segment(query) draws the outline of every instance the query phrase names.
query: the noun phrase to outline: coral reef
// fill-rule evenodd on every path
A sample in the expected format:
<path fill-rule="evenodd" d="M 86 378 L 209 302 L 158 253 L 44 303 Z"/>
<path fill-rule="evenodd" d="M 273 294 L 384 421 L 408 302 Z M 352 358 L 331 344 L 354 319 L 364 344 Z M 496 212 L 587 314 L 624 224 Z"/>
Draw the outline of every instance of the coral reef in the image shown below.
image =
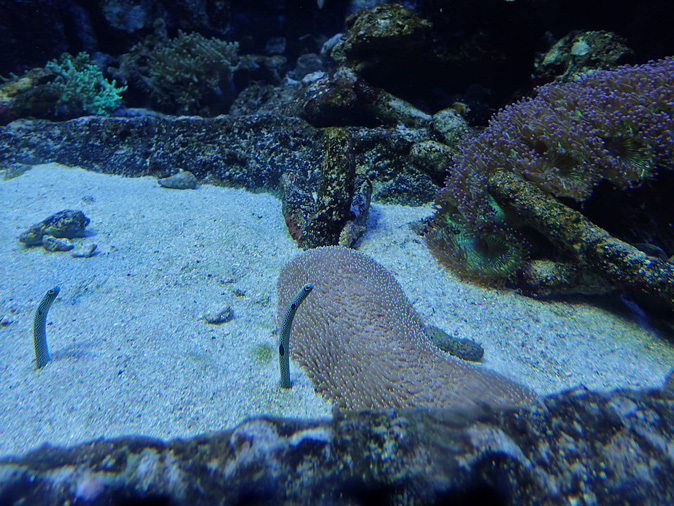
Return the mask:
<path fill-rule="evenodd" d="M 435 254 L 459 271 L 490 280 L 510 278 L 524 259 L 525 249 L 517 252 L 517 245 L 523 242 L 513 233 L 518 223 L 499 200 L 495 203 L 488 191 L 488 181 L 495 172 L 504 171 L 517 174 L 526 181 L 549 194 L 581 202 L 586 201 L 600 182 L 619 190 L 626 190 L 651 180 L 674 166 L 674 57 L 661 60 L 640 66 L 624 66 L 612 71 L 598 71 L 576 82 L 546 85 L 537 89 L 534 98 L 527 98 L 506 107 L 493 118 L 485 131 L 461 144 L 451 166 L 446 186 L 437 197 L 438 210 L 429 226 L 428 243 Z M 488 254 L 474 273 L 470 265 L 473 252 L 481 255 L 486 248 Z M 489 266 L 498 268 L 495 274 L 483 269 Z"/>
<path fill-rule="evenodd" d="M 13 76 L 0 86 L 0 125 L 18 118 L 33 117 L 60 120 L 68 119 L 90 114 L 107 116 L 119 109 L 122 105 L 121 93 L 127 90 L 125 86 L 118 87 L 115 80 L 109 81 L 97 64 L 93 62 L 87 53 L 82 52 L 75 56 L 65 53 L 59 58 L 49 62 L 42 68 L 34 68 L 25 72 L 20 76 Z"/>
<path fill-rule="evenodd" d="M 633 246 L 616 238 L 584 217 L 581 213 L 570 208 L 535 186 L 524 181 L 511 172 L 499 170 L 492 175 L 489 182 L 489 190 L 498 199 L 514 210 L 520 219 L 542 234 L 553 244 L 564 250 L 569 260 L 591 269 L 592 274 L 598 275 L 611 286 L 631 293 L 641 302 L 650 307 L 662 310 L 671 317 L 674 312 L 674 263 L 649 256 Z M 595 279 L 591 281 L 590 286 L 598 287 L 602 284 Z M 528 290 L 535 292 L 536 288 L 529 286 Z M 589 275 L 585 272 L 583 277 L 587 280 Z M 581 286 L 587 286 L 586 280 Z M 542 280 L 546 285 L 549 280 Z M 548 275 L 554 274 L 549 270 Z"/>
<path fill-rule="evenodd" d="M 159 110 L 180 114 L 199 114 L 210 116 L 225 112 L 235 97 L 232 79 L 232 73 L 238 62 L 238 43 L 213 38 L 209 39 L 197 33 L 188 34 L 180 31 L 177 37 L 168 40 L 160 26 L 155 32 L 120 58 L 122 72 L 149 94 L 152 101 Z"/>
<path fill-rule="evenodd" d="M 493 221 L 484 223 L 476 230 L 460 211 L 456 201 L 444 193 L 436 208 L 436 212 L 425 232 L 426 243 L 436 258 L 462 278 L 480 284 L 499 286 L 510 279 L 524 263 L 528 250 L 526 241 L 505 222 L 505 213 L 491 196 L 487 195 L 488 205 Z"/>
<path fill-rule="evenodd" d="M 107 115 L 120 107 L 122 99 L 120 93 L 126 90 L 125 86 L 117 87 L 115 81 L 109 82 L 95 63 L 93 63 L 87 53 L 83 52 L 74 57 L 66 52 L 57 60 L 50 61 L 45 68 L 55 73 L 57 77 L 49 84 L 59 97 L 56 105 L 60 110 L 58 116 L 67 118 L 80 116 L 86 113 L 90 114 Z"/>
<path fill-rule="evenodd" d="M 448 184 L 455 190 L 462 213 L 471 223 L 478 224 L 486 205 L 486 192 L 483 185 L 468 182 L 467 178 L 476 177 L 483 181 L 496 167 L 514 171 L 544 190 L 558 197 L 567 197 L 581 201 L 586 200 L 599 182 L 605 179 L 620 189 L 632 187 L 655 175 L 658 169 L 671 169 L 674 162 L 674 57 L 639 66 L 624 66 L 612 71 L 599 71 L 578 82 L 546 85 L 538 88 L 534 98 L 522 100 L 505 108 L 494 117 L 489 126 L 479 137 L 462 145 L 451 169 Z"/>

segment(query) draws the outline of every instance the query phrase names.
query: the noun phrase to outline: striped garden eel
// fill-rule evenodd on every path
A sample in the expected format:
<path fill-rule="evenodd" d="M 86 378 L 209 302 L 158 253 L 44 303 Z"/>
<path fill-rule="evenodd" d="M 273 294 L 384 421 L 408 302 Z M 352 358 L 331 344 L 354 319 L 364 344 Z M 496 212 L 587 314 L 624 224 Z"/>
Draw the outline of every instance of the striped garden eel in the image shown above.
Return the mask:
<path fill-rule="evenodd" d="M 35 313 L 33 330 L 34 336 L 34 345 L 37 369 L 44 367 L 50 360 L 46 336 L 46 322 L 47 314 L 50 308 L 60 291 L 58 286 L 46 292 Z"/>
<path fill-rule="evenodd" d="M 307 283 L 300 289 L 287 307 L 283 315 L 280 330 L 280 340 L 279 351 L 280 361 L 281 387 L 285 389 L 291 388 L 289 368 L 289 340 L 292 327 L 292 323 L 296 312 L 301 303 L 302 303 L 313 289 L 314 285 L 311 283 Z"/>

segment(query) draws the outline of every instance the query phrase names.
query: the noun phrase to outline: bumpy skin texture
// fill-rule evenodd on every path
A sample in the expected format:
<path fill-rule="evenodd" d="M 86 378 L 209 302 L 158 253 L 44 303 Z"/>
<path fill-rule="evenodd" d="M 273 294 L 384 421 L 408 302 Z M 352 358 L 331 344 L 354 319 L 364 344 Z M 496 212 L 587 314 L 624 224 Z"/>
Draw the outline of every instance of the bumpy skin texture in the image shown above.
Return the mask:
<path fill-rule="evenodd" d="M 421 407 L 456 407 L 467 408 L 485 404 L 496 406 L 522 405 L 535 402 L 537 396 L 533 391 L 483 367 L 456 359 L 441 352 L 425 334 L 421 320 L 395 279 L 386 269 L 369 257 L 356 251 L 340 247 L 322 247 L 302 253 L 283 269 L 278 282 L 279 316 L 283 314 L 288 304 L 305 283 L 314 283 L 313 293 L 298 309 L 294 320 L 292 353 L 308 370 L 317 390 L 339 407 L 350 409 Z"/>
<path fill-rule="evenodd" d="M 442 350 L 460 359 L 478 363 L 484 356 L 484 350 L 480 344 L 472 340 L 453 337 L 438 327 L 427 325 L 424 331 L 431 341 Z"/>

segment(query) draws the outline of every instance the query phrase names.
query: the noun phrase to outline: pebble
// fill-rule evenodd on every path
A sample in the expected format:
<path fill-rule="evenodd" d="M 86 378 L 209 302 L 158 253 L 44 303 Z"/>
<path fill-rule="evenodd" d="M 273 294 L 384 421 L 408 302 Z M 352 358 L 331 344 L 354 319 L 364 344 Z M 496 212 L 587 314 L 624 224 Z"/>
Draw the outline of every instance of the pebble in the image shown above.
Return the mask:
<path fill-rule="evenodd" d="M 71 256 L 77 258 L 91 258 L 95 253 L 98 246 L 94 243 L 81 243 L 71 252 Z"/>
<path fill-rule="evenodd" d="M 204 316 L 204 318 L 208 324 L 220 324 L 225 323 L 230 321 L 234 318 L 234 314 L 233 309 L 229 306 L 217 308 L 206 313 Z"/>
<path fill-rule="evenodd" d="M 62 238 L 57 238 L 49 235 L 45 235 L 42 239 L 42 245 L 47 251 L 54 252 L 59 252 L 72 250 L 74 246 L 68 239 Z"/>

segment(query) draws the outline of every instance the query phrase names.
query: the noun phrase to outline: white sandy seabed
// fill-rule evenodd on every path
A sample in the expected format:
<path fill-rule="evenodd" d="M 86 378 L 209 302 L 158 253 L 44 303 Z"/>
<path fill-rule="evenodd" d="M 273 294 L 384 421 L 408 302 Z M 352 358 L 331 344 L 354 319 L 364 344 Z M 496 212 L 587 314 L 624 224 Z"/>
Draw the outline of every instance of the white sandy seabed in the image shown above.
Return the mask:
<path fill-rule="evenodd" d="M 136 434 L 162 438 L 184 437 L 229 428 L 250 416 L 327 417 L 332 406 L 314 393 L 311 382 L 297 364 L 291 363 L 293 389 L 280 390 L 276 334 L 276 280 L 282 266 L 300 252 L 286 231 L 279 200 L 271 195 L 205 185 L 194 191 L 160 189 L 154 178 L 123 178 L 52 164 L 38 166 L 14 179 L 0 182 L 0 454 L 23 452 L 43 444 L 66 445 L 102 437 Z M 408 225 L 430 214 L 430 206 L 416 208 L 374 204 L 368 230 L 359 248 L 392 271 L 424 320 L 460 337 L 474 339 L 485 347 L 484 364 L 545 394 L 582 384 L 593 389 L 660 386 L 674 361 L 674 343 L 622 312 L 604 308 L 589 300 L 537 301 L 508 292 L 479 288 L 462 283 L 438 264 Z M 87 259 L 22 246 L 16 238 L 28 227 L 63 209 L 80 209 L 91 219 L 84 242 L 96 242 L 99 254 Z M 49 312 L 47 332 L 52 360 L 43 370 L 36 370 L 32 340 L 33 311 L 47 290 L 58 285 L 62 291 Z M 207 324 L 202 317 L 213 308 L 231 306 L 235 319 L 220 325 Z"/>

